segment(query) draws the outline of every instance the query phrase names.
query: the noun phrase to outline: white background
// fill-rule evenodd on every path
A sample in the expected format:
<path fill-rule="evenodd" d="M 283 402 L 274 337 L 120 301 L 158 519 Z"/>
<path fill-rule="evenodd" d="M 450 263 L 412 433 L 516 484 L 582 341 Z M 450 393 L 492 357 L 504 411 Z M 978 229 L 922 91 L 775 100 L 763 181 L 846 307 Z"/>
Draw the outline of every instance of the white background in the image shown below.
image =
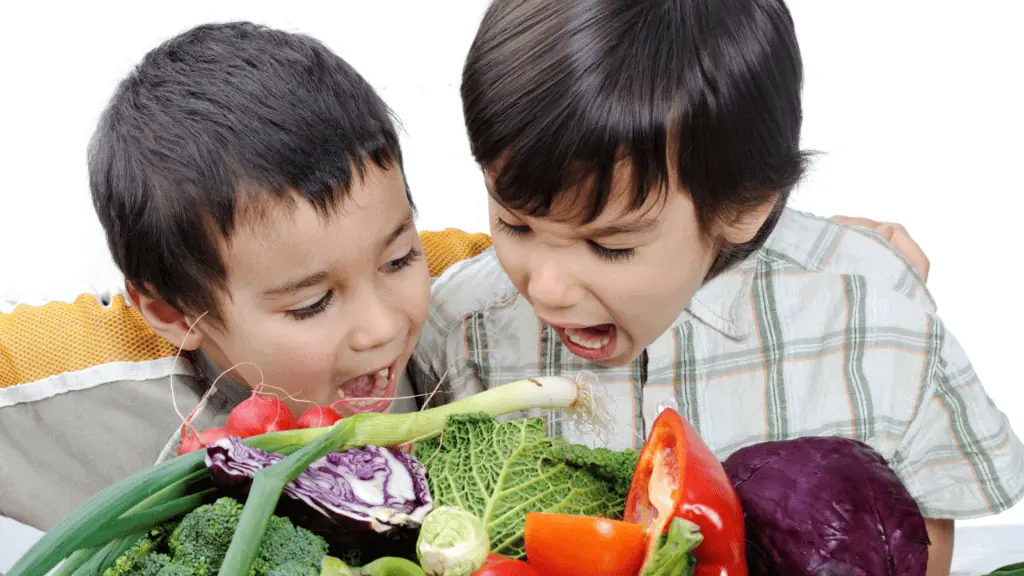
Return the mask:
<path fill-rule="evenodd" d="M 806 67 L 804 146 L 824 152 L 797 193 L 793 205 L 825 215 L 850 214 L 903 223 L 932 259 L 930 285 L 945 320 L 969 352 L 990 395 L 1024 436 L 1024 393 L 1021 389 L 1022 325 L 1019 197 L 1024 190 L 1021 178 L 1024 88 L 1024 3 L 1013 0 L 936 1 L 920 0 L 790 0 Z M 427 2 L 420 0 L 227 2 L 207 0 L 152 4 L 130 2 L 4 3 L 0 14 L 0 152 L 0 299 L 71 298 L 82 292 L 116 290 L 119 283 L 91 207 L 87 189 L 85 147 L 100 112 L 116 84 L 150 47 L 201 22 L 245 19 L 314 35 L 347 59 L 377 87 L 402 121 L 408 176 L 421 213 L 420 229 L 456 228 L 487 231 L 482 180 L 468 153 L 458 94 L 461 66 L 486 0 Z M 1024 522 L 1024 507 L 981 523 Z"/>

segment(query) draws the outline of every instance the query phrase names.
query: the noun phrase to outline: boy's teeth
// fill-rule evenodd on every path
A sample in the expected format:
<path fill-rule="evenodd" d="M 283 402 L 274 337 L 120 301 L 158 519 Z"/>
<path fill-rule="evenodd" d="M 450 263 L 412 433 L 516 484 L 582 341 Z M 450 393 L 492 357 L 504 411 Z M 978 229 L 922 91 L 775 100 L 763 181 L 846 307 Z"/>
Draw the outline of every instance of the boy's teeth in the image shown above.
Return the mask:
<path fill-rule="evenodd" d="M 584 348 L 591 349 L 600 349 L 609 344 L 611 340 L 611 333 L 603 333 L 595 335 L 590 333 L 585 329 L 566 328 L 565 333 L 569 340 L 578 345 Z"/>
<path fill-rule="evenodd" d="M 386 391 L 389 379 L 389 369 L 385 368 L 374 375 L 373 395 L 380 395 Z"/>

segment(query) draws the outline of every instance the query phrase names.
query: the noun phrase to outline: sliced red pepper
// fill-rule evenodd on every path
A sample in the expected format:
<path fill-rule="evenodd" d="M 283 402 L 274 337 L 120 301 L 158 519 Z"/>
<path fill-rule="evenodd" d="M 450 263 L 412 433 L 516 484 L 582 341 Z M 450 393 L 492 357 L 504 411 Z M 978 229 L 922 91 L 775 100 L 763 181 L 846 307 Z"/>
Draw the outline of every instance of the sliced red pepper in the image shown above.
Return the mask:
<path fill-rule="evenodd" d="M 696 430 L 673 409 L 664 409 L 655 421 L 648 439 L 642 449 L 627 497 L 624 520 L 644 525 L 648 530 L 648 559 L 653 551 L 658 535 L 666 531 L 672 518 L 679 517 L 697 524 L 704 538 L 703 542 L 693 551 L 697 562 L 695 574 L 706 576 L 747 576 L 744 539 L 744 518 L 737 494 L 721 463 L 702 440 Z"/>
<path fill-rule="evenodd" d="M 586 574 L 593 576 L 627 576 L 637 574 L 640 566 L 644 560 L 644 527 L 632 522 L 619 521 L 606 518 L 567 514 L 531 512 L 526 515 L 524 536 L 527 558 L 530 565 L 545 576 L 574 576 L 580 573 L 581 567 L 586 567 Z"/>

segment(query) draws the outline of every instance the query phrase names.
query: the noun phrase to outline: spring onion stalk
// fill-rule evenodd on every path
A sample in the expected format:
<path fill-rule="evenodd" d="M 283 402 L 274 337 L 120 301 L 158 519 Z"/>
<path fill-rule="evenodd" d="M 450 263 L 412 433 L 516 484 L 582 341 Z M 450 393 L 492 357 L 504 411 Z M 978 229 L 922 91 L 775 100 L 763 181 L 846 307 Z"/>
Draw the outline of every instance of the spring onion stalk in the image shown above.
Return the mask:
<path fill-rule="evenodd" d="M 71 576 L 75 574 L 80 567 L 90 562 L 95 555 L 101 552 L 103 547 L 95 547 L 93 548 L 86 548 L 80 549 L 67 558 L 52 574 L 52 576 Z"/>
<path fill-rule="evenodd" d="M 99 529 L 92 532 L 84 542 L 82 546 L 101 546 L 114 539 L 141 532 L 184 515 L 205 503 L 208 497 L 213 496 L 216 492 L 216 488 L 210 488 L 201 492 L 189 495 L 137 512 L 129 514 Z"/>
<path fill-rule="evenodd" d="M 315 441 L 275 464 L 257 472 L 229 549 L 218 576 L 243 576 L 250 573 L 265 532 L 283 489 L 313 462 L 330 453 L 367 445 L 392 446 L 423 440 L 441 434 L 449 416 L 458 413 L 485 413 L 493 417 L 531 409 L 560 409 L 576 411 L 583 420 L 599 415 L 598 406 L 584 382 L 558 377 L 539 377 L 506 384 L 446 405 L 419 412 L 404 414 L 361 413 L 337 422 Z"/>
<path fill-rule="evenodd" d="M 133 546 L 146 533 L 137 533 L 110 542 L 105 546 L 89 556 L 88 560 L 81 565 L 73 572 L 71 572 L 72 576 L 96 576 L 103 573 L 107 567 L 113 565 L 117 558 Z"/>

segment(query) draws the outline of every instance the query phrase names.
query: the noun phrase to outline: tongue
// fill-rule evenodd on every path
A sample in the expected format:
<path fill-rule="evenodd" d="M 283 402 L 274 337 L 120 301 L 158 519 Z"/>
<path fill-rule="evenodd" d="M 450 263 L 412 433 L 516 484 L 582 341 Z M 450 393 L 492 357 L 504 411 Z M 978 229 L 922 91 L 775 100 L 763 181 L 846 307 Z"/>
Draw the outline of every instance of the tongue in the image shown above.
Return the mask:
<path fill-rule="evenodd" d="M 610 333 L 614 326 L 611 324 L 604 324 L 590 327 L 584 329 L 584 332 L 590 335 L 598 336 Z"/>
<path fill-rule="evenodd" d="M 374 377 L 366 375 L 353 379 L 343 384 L 342 388 L 347 396 L 355 398 L 363 398 L 370 397 L 373 389 L 374 381 Z"/>

